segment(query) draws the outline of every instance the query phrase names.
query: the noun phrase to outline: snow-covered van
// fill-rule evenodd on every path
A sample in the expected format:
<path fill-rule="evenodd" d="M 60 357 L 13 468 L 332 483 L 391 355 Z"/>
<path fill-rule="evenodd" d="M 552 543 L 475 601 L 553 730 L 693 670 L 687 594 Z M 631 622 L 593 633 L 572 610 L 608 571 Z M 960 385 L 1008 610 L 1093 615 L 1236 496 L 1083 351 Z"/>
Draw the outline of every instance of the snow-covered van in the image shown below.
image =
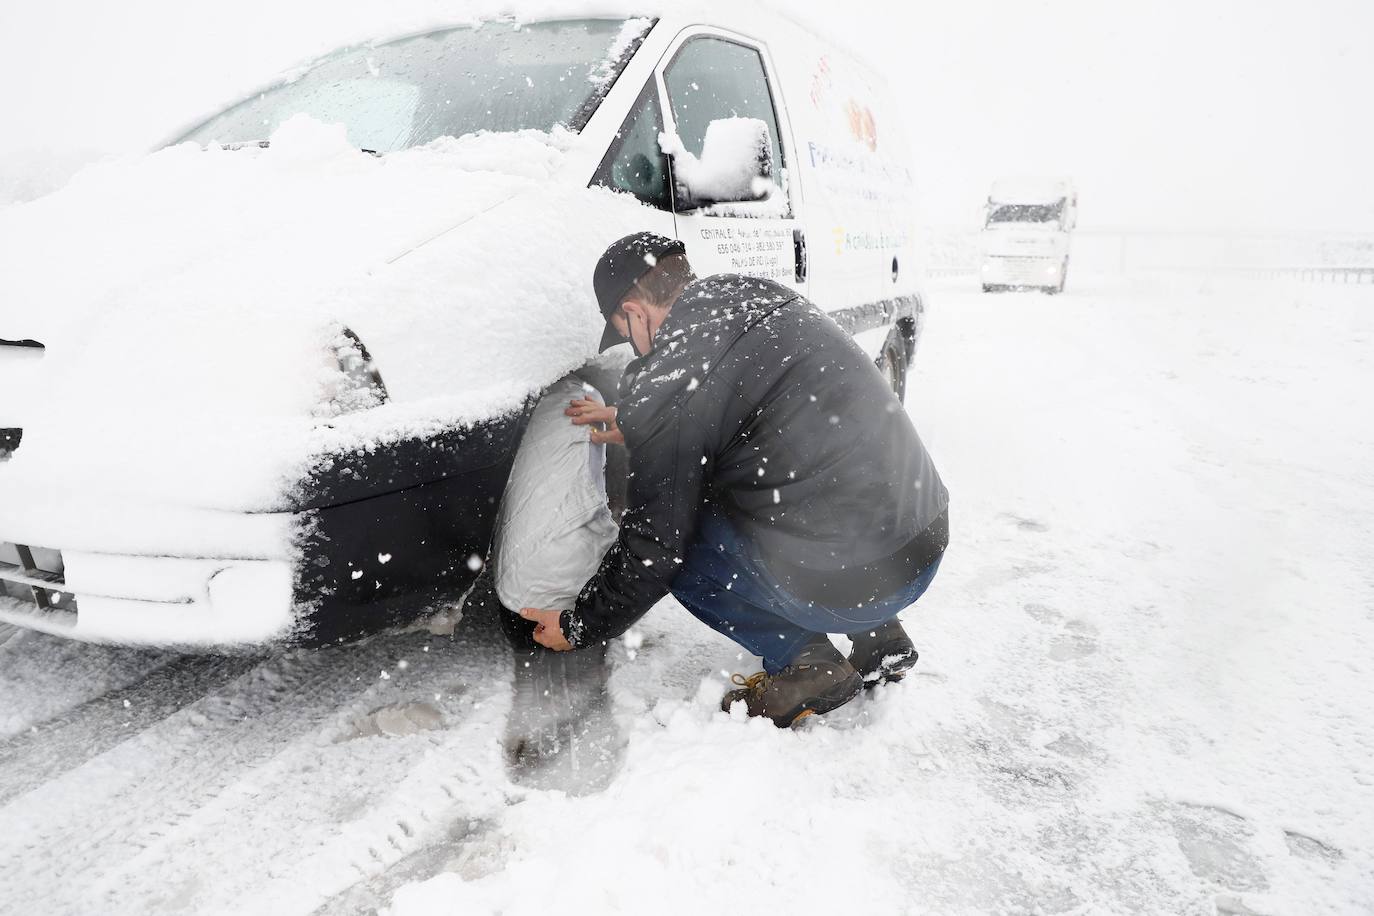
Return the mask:
<path fill-rule="evenodd" d="M 1063 292 L 1069 261 L 1071 232 L 1076 222 L 1077 194 L 1071 181 L 1065 179 L 1018 178 L 995 181 L 987 201 L 981 240 L 982 257 L 981 278 L 984 292 L 1012 288 L 1039 288 L 1051 293 Z"/>
<path fill-rule="evenodd" d="M 198 123 L 156 153 L 88 168 L 57 194 L 0 211 L 0 621 L 92 641 L 201 647 L 335 641 L 404 621 L 462 595 L 488 557 L 494 520 L 524 424 L 539 394 L 568 373 L 596 365 L 601 322 L 592 293 L 591 269 L 606 244 L 634 230 L 680 236 L 699 274 L 734 271 L 771 278 L 805 293 L 857 337 L 900 393 L 922 320 L 909 157 L 881 80 L 845 53 L 778 15 L 739 3 L 724 12 L 485 21 L 340 50 Z"/>

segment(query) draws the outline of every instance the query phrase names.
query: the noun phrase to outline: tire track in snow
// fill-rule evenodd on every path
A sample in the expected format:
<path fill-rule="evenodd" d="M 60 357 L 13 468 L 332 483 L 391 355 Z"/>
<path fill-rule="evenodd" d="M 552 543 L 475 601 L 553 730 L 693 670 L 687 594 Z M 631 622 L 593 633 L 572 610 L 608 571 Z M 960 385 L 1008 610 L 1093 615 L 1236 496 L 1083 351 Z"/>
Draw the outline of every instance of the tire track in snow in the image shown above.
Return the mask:
<path fill-rule="evenodd" d="M 618 773 L 627 742 L 613 716 L 606 682 L 610 672 L 604 648 L 568 654 L 523 650 L 509 651 L 502 642 L 496 652 L 503 666 L 513 665 L 512 703 L 504 719 L 499 766 L 504 768 L 504 777 L 524 789 L 555 789 L 575 797 L 600 792 Z M 395 892 L 407 883 L 422 881 L 448 870 L 472 881 L 503 868 L 510 851 L 510 840 L 501 832 L 501 816 L 440 786 L 448 797 L 443 824 L 434 842 L 407 845 L 408 853 L 316 907 L 314 914 L 370 914 L 389 905 Z M 491 758 L 485 760 L 491 770 L 470 772 L 470 777 L 498 785 L 504 781 Z"/>
<path fill-rule="evenodd" d="M 122 884 L 137 876 L 124 871 L 124 865 L 173 834 L 218 795 L 294 743 L 318 738 L 320 728 L 377 683 L 380 671 L 392 666 L 399 652 L 413 647 L 419 636 L 383 636 L 358 644 L 313 652 L 299 651 L 269 659 L 205 696 L 64 773 L 0 806 L 0 817 L 9 827 L 0 838 L 0 858 L 24 878 L 7 884 L 8 905 L 52 913 L 119 909 Z M 195 853 L 184 848 L 163 851 L 194 868 Z M 130 901 L 129 911 L 144 910 L 143 901 Z"/>
<path fill-rule="evenodd" d="M 134 683 L 179 657 L 177 653 L 145 649 L 134 649 L 83 643 L 15 627 L 0 631 L 0 739 L 26 731 L 62 716 L 71 710 L 108 692 Z"/>
<path fill-rule="evenodd" d="M 447 837 L 439 843 L 427 845 L 408 855 L 380 875 L 359 882 L 331 898 L 313 911 L 310 916 L 370 916 L 389 906 L 394 893 L 408 883 L 427 880 L 444 871 L 462 872 L 469 869 L 489 839 L 493 826 L 491 821 L 459 819 L 452 826 Z"/>
<path fill-rule="evenodd" d="M 510 779 L 523 786 L 539 789 L 556 789 L 575 796 L 599 792 L 609 784 L 619 770 L 627 740 L 621 735 L 611 708 L 607 682 L 610 672 L 606 659 L 606 645 L 574 653 L 553 653 L 542 650 L 514 652 L 515 703 L 506 728 L 504 742 Z"/>
<path fill-rule="evenodd" d="M 58 776 L 109 750 L 194 702 L 261 662 L 257 659 L 185 657 L 156 668 L 134 684 L 105 693 L 9 739 L 0 740 L 0 804 Z"/>
<path fill-rule="evenodd" d="M 197 880 L 195 863 L 186 863 L 183 850 L 190 843 L 220 861 L 223 872 L 214 887 L 200 888 L 192 898 L 194 910 L 305 913 L 358 885 L 386 885 L 393 868 L 443 868 L 458 838 L 486 857 L 485 826 L 518 797 L 505 779 L 497 738 L 509 708 L 508 651 L 495 634 L 467 634 L 455 642 L 418 640 L 439 650 L 427 652 L 412 638 L 404 642 L 414 651 L 405 670 L 394 669 L 390 680 L 377 682 L 332 724 L 248 774 L 127 868 L 120 881 L 138 882 L 150 870 L 167 870 L 153 863 L 174 861 L 190 883 Z M 428 707 L 440 716 L 412 716 L 422 723 L 414 733 L 375 732 L 375 726 L 397 725 L 397 708 Z M 239 811 L 248 806 L 254 813 L 252 841 L 235 835 Z M 131 904 L 150 897 L 129 893 Z"/>

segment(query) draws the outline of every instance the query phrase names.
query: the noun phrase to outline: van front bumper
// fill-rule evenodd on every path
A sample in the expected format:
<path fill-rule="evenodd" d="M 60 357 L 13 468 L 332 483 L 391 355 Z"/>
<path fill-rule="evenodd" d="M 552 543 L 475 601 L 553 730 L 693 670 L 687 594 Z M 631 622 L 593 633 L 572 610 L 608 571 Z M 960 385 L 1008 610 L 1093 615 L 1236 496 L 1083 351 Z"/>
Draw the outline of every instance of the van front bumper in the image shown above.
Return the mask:
<path fill-rule="evenodd" d="M 265 644 L 287 638 L 294 627 L 292 564 L 284 559 L 243 559 L 126 555 L 58 550 L 0 540 L 0 621 L 53 634 L 92 642 L 205 648 Z"/>
<path fill-rule="evenodd" d="M 987 286 L 1045 287 L 1058 287 L 1063 274 L 1064 263 L 1061 257 L 987 256 L 984 261 L 980 272 L 982 283 Z"/>
<path fill-rule="evenodd" d="M 230 649 L 274 644 L 321 645 L 350 639 L 413 620 L 428 609 L 457 600 L 483 567 L 514 453 L 535 399 L 522 410 L 428 436 L 403 439 L 322 457 L 283 511 L 243 512 L 151 505 L 83 504 L 79 519 L 53 509 L 59 500 L 40 492 L 0 494 L 0 621 L 86 641 L 206 650 Z"/>

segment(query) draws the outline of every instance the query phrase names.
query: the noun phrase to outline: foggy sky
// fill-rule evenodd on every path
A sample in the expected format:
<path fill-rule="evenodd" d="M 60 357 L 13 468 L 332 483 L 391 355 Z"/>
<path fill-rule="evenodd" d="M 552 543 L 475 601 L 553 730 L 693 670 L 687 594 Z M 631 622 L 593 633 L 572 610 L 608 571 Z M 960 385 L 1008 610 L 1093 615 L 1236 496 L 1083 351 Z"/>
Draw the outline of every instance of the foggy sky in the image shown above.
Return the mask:
<path fill-rule="evenodd" d="M 864 39 L 907 93 L 913 144 L 929 205 L 939 220 L 958 221 L 969 197 L 982 197 L 989 175 L 1023 172 L 1069 175 L 1080 184 L 1082 225 L 1296 228 L 1374 230 L 1374 30 L 1374 1 L 1320 0 L 1300 4 L 1261 0 L 1156 0 L 1148 2 L 962 0 L 918 5 L 884 4 L 889 10 L 904 9 Z M 846 3 L 855 14 L 835 22 L 855 44 L 854 17 L 880 4 Z M 825 5 L 803 0 L 808 10 Z"/>
<path fill-rule="evenodd" d="M 1374 57 L 1366 47 L 1374 31 L 1374 1 L 1324 0 L 1291 4 L 1268 0 L 1166 0 L 1130 5 L 1087 0 L 966 0 L 938 3 L 803 0 L 784 4 L 871 57 L 903 99 L 928 222 L 938 225 L 971 223 L 992 179 L 1009 173 L 1072 176 L 1080 185 L 1081 225 L 1200 228 L 1374 229 Z M 21 170 L 46 162 L 144 148 L 263 77 L 345 41 L 406 30 L 447 10 L 442 0 L 328 0 L 201 2 L 141 0 L 112 4 L 9 0 L 0 7 L 0 86 L 0 169 Z"/>

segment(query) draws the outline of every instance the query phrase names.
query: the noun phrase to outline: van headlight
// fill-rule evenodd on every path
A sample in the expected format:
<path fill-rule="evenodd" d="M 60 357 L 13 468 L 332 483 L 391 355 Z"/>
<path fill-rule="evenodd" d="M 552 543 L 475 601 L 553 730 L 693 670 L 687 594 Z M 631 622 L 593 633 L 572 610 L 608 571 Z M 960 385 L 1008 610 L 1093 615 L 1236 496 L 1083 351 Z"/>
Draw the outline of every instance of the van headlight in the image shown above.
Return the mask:
<path fill-rule="evenodd" d="M 388 400 L 388 394 L 382 378 L 366 347 L 356 333 L 346 327 L 340 327 L 330 342 L 324 375 L 321 395 L 315 415 L 328 418 L 380 406 Z"/>

